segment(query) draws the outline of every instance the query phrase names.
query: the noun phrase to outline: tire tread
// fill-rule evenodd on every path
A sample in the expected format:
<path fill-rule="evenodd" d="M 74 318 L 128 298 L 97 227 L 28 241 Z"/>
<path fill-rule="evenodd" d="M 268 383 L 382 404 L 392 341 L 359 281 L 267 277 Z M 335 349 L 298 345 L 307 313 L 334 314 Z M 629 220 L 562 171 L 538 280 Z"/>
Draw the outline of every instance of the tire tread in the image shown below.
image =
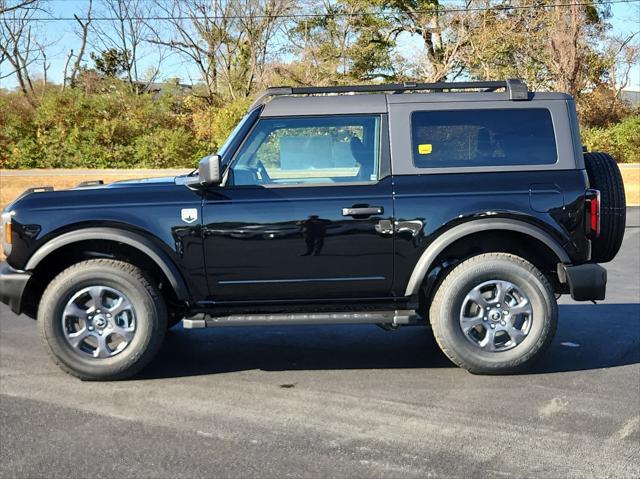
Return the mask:
<path fill-rule="evenodd" d="M 617 254 L 621 246 L 624 235 L 624 231 L 626 224 L 626 203 L 623 179 L 619 168 L 613 157 L 603 152 L 589 152 L 584 154 L 585 166 L 591 187 L 599 190 L 601 194 L 601 235 L 592 241 L 592 261 L 603 263 L 611 261 Z"/>

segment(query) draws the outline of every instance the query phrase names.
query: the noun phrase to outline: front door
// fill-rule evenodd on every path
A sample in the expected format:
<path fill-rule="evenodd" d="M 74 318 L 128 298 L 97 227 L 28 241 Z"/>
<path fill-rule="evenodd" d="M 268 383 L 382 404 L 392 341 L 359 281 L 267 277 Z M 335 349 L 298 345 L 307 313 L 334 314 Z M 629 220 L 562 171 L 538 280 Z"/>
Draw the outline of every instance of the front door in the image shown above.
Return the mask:
<path fill-rule="evenodd" d="M 393 274 L 393 238 L 390 231 L 393 214 L 391 177 L 379 179 L 381 131 L 381 117 L 374 115 L 279 118 L 261 118 L 233 159 L 226 184 L 206 190 L 203 212 L 205 259 L 211 299 L 218 301 L 385 297 L 391 294 Z"/>

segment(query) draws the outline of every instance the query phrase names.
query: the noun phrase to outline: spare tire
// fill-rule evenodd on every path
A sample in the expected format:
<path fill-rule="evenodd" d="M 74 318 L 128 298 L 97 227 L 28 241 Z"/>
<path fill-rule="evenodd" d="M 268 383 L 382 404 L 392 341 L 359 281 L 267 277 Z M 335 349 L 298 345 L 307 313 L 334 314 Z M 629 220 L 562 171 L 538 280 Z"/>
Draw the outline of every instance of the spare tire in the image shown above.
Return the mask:
<path fill-rule="evenodd" d="M 585 165 L 591 188 L 599 190 L 601 195 L 600 222 L 600 235 L 592 241 L 592 249 L 591 260 L 600 263 L 609 262 L 615 257 L 620 248 L 624 234 L 626 219 L 626 204 L 623 180 L 617 164 L 612 156 L 601 152 L 589 152 L 584 154 Z"/>

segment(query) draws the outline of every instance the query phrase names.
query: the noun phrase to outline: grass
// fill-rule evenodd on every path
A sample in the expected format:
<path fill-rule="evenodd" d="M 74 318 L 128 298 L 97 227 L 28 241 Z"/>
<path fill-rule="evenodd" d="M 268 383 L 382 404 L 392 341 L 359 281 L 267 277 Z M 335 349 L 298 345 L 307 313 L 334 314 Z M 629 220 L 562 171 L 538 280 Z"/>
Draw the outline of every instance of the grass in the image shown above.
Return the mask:
<path fill-rule="evenodd" d="M 2 208 L 25 190 L 32 187 L 45 186 L 53 186 L 56 190 L 71 188 L 84 181 L 100 179 L 107 183 L 121 180 L 165 176 L 173 176 L 187 172 L 189 170 L 145 170 L 141 169 L 131 170 L 89 170 L 40 169 L 36 170 L 0 170 L 0 208 Z"/>
<path fill-rule="evenodd" d="M 626 200 L 627 204 L 635 206 L 640 205 L 640 165 L 636 165 L 622 166 L 621 170 L 625 187 Z"/>

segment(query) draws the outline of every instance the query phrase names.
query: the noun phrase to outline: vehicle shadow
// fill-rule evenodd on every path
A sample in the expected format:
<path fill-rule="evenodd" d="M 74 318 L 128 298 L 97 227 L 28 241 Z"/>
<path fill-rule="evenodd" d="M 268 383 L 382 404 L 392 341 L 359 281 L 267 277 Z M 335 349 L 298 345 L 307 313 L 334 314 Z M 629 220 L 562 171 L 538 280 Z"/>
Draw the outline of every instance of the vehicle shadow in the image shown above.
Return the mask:
<path fill-rule="evenodd" d="M 192 376 L 258 369 L 268 371 L 352 369 L 419 368 L 452 367 L 452 365 L 440 351 L 428 327 L 410 327 L 388 332 L 374 325 L 338 325 L 334 326 L 307 326 L 235 327 L 189 331 L 178 327 L 170 331 L 158 356 L 136 379 Z"/>
<path fill-rule="evenodd" d="M 339 326 L 308 326 L 225 328 L 187 331 L 178 326 L 168 333 L 164 344 L 156 359 L 135 379 L 148 379 L 195 376 L 258 369 L 267 371 L 308 370 L 434 368 L 455 367 L 440 351 L 428 327 L 407 327 L 390 333 L 372 325 Z M 583 304 L 560 305 L 560 321 L 554 342 L 527 374 L 540 374 L 597 369 L 640 363 L 640 304 Z"/>
<path fill-rule="evenodd" d="M 530 370 L 528 374 L 563 372 L 609 368 L 640 363 L 640 303 L 607 304 L 575 303 L 560 306 L 560 314 L 558 328 L 554 341 L 548 350 Z"/>

